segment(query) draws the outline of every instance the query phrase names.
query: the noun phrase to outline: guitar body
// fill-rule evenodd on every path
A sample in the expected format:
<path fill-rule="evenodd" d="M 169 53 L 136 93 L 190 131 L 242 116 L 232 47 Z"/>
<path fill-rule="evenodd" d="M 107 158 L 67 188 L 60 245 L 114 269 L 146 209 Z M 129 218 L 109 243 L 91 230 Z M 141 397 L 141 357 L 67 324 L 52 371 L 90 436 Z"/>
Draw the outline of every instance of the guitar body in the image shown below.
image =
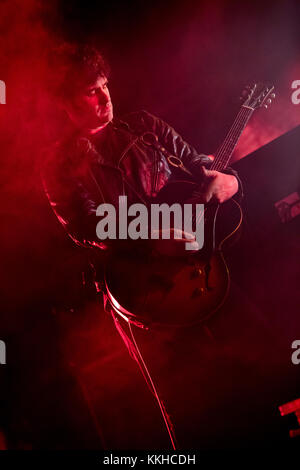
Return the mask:
<path fill-rule="evenodd" d="M 201 322 L 220 307 L 227 295 L 229 284 L 229 276 L 227 268 L 221 253 L 214 253 L 210 260 L 209 288 L 206 287 L 205 270 L 205 263 L 200 261 L 190 262 L 185 260 L 165 259 L 153 260 L 146 264 L 137 261 L 132 263 L 127 260 L 118 260 L 113 271 L 113 265 L 107 274 L 106 281 L 110 292 L 121 308 L 121 312 L 130 319 L 146 326 L 164 325 L 181 326 Z"/>
<path fill-rule="evenodd" d="M 131 320 L 146 326 L 151 325 L 179 326 L 190 325 L 204 321 L 223 304 L 229 289 L 229 272 L 221 250 L 223 241 L 219 241 L 215 247 L 214 242 L 220 232 L 217 221 L 221 218 L 221 211 L 231 214 L 231 231 L 221 236 L 228 239 L 241 223 L 242 214 L 239 205 L 231 200 L 222 206 L 214 205 L 206 207 L 204 226 L 205 230 L 204 245 L 198 252 L 181 257 L 175 257 L 152 254 L 144 257 L 125 254 L 121 254 L 110 262 L 106 270 L 106 282 L 109 299 L 114 307 Z M 190 182 L 178 181 L 165 186 L 155 202 L 172 204 L 175 200 L 187 202 L 193 200 L 197 184 Z"/>

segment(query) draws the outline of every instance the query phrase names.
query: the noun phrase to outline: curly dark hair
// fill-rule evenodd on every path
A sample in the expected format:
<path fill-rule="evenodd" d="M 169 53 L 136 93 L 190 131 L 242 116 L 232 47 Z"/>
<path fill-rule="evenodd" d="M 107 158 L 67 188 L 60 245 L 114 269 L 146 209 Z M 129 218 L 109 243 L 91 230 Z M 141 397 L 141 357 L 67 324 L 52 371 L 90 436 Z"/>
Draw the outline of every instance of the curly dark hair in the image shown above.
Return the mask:
<path fill-rule="evenodd" d="M 101 76 L 108 78 L 110 74 L 110 68 L 100 52 L 95 47 L 88 45 L 76 45 L 67 43 L 60 46 L 53 52 L 52 59 L 54 78 L 54 94 L 61 98 L 69 98 L 80 88 L 89 86 L 93 83 Z"/>

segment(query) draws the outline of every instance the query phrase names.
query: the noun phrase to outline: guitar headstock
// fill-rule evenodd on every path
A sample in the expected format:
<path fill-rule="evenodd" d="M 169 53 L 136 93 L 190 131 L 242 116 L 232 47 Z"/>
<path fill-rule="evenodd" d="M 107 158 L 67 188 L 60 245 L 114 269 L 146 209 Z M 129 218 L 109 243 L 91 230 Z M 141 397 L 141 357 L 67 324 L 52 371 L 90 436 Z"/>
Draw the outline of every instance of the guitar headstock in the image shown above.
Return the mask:
<path fill-rule="evenodd" d="M 247 86 L 244 91 L 241 99 L 244 101 L 242 105 L 243 106 L 250 108 L 254 110 L 263 107 L 267 108 L 271 104 L 273 99 L 275 98 L 274 87 L 273 85 L 266 85 L 262 83 L 259 83 L 252 86 Z"/>

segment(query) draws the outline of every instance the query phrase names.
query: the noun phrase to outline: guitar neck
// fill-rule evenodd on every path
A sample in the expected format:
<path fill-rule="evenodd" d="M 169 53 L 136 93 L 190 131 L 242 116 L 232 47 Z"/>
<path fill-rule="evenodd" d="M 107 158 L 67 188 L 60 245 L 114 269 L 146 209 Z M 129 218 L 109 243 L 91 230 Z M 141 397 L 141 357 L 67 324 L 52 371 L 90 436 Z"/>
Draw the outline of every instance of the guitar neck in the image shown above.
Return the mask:
<path fill-rule="evenodd" d="M 246 126 L 254 110 L 253 108 L 243 105 L 240 110 L 236 117 L 234 122 L 226 136 L 224 141 L 215 154 L 215 158 L 210 168 L 210 169 L 220 171 L 227 167 L 232 156 L 234 150 L 244 129 Z"/>

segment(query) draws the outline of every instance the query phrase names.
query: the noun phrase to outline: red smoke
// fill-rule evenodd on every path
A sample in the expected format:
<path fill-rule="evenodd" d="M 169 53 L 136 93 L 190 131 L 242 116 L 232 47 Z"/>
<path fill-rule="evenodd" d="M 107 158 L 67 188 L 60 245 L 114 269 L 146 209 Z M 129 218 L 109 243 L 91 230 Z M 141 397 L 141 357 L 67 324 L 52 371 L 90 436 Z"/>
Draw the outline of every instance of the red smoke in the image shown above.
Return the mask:
<path fill-rule="evenodd" d="M 254 114 L 242 135 L 234 155 L 234 160 L 238 160 L 251 153 L 287 132 L 300 124 L 300 105 L 293 104 L 291 98 L 293 91 L 291 85 L 294 80 L 300 79 L 300 64 L 293 64 L 283 74 L 275 89 L 276 96 L 272 103 L 268 109 L 263 108 Z"/>

